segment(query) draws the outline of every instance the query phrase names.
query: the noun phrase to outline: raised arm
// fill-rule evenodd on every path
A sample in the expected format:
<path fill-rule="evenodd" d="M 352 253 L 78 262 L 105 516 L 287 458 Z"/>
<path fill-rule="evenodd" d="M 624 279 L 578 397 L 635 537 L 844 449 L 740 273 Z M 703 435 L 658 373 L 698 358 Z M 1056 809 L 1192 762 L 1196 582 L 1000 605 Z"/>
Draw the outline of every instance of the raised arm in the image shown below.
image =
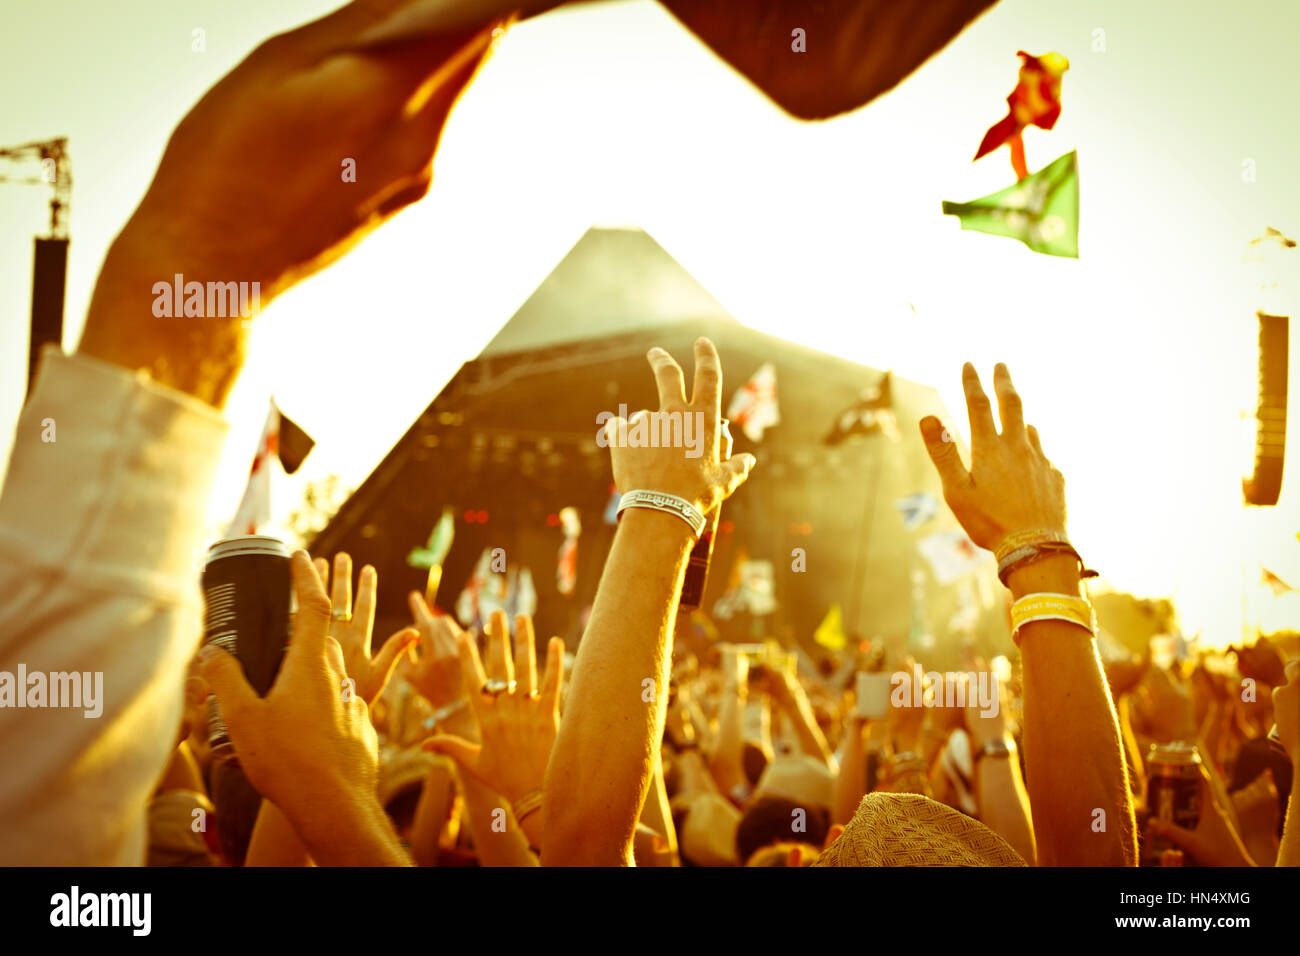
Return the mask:
<path fill-rule="evenodd" d="M 1026 623 L 1018 633 L 1024 672 L 1024 741 L 1027 784 L 1035 823 L 1038 860 L 1043 865 L 1134 865 L 1137 856 L 1134 817 L 1118 723 L 1090 628 L 1050 618 Z M 992 551 L 1014 533 L 1046 531 L 1064 535 L 1066 526 L 1065 479 L 1044 455 L 1037 431 L 1024 423 L 1022 405 L 1005 366 L 999 364 L 993 377 L 1003 431 L 995 429 L 991 404 L 972 365 L 962 369 L 971 430 L 971 466 L 968 471 L 938 419 L 930 416 L 919 423 L 929 453 L 941 477 L 947 503 L 974 543 Z M 1082 593 L 1079 561 L 1067 554 L 1053 554 L 1012 569 L 1006 582 L 1015 599 L 1042 593 L 1078 599 Z"/>
<path fill-rule="evenodd" d="M 671 639 L 686 562 L 696 536 L 685 520 L 670 513 L 638 507 L 624 510 L 577 656 L 557 741 L 547 771 L 543 809 L 542 865 L 573 864 L 630 865 L 633 839 L 663 732 L 671 657 Z M 642 489 L 676 496 L 707 515 L 743 482 L 755 460 L 749 454 L 719 462 L 721 373 L 717 351 L 706 338 L 695 344 L 696 367 L 693 398 L 686 401 L 682 370 L 666 351 L 653 348 L 648 355 L 658 383 L 661 411 L 691 416 L 704 437 L 702 453 L 693 458 L 688 447 L 629 447 L 620 440 L 627 423 L 615 417 L 606 423 L 616 485 L 624 493 Z"/>

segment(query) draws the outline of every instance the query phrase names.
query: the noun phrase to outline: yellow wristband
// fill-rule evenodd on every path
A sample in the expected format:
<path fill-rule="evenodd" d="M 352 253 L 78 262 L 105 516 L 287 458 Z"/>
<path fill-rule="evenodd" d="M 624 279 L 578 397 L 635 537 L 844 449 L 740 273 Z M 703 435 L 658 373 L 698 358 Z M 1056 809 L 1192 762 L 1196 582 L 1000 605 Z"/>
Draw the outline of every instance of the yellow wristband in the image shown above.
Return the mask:
<path fill-rule="evenodd" d="M 1024 625 L 1035 621 L 1056 620 L 1076 624 L 1085 629 L 1093 636 L 1096 632 L 1095 616 L 1091 604 L 1085 599 L 1063 594 L 1037 593 L 1023 596 L 1011 606 L 1013 640 L 1019 645 L 1019 631 Z"/>

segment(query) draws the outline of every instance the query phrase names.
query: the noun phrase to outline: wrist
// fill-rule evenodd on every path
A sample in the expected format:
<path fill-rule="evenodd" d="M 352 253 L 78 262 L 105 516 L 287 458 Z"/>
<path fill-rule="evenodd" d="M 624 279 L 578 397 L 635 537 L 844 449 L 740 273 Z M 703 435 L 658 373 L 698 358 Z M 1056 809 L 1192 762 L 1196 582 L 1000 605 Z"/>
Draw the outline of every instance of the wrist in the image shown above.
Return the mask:
<path fill-rule="evenodd" d="M 1046 557 L 1015 569 L 1008 575 L 1006 584 L 1015 599 L 1034 593 L 1044 593 L 1063 594 L 1074 597 L 1080 596 L 1081 577 L 1078 561 L 1071 556 L 1063 554 Z"/>
<path fill-rule="evenodd" d="M 312 793 L 291 819 L 298 834 L 314 861 L 325 866 L 361 866 L 402 865 L 406 862 L 395 834 L 375 793 L 347 784 L 331 786 L 326 792 L 317 791 Z"/>
<path fill-rule="evenodd" d="M 186 253 L 173 253 L 154 245 L 137 241 L 129 226 L 111 245 L 93 291 L 78 351 L 128 369 L 146 371 L 157 383 L 192 395 L 217 408 L 222 408 L 244 362 L 248 332 L 240 307 L 244 301 L 253 315 L 266 303 L 259 286 L 239 286 L 240 277 L 218 261 Z M 185 287 L 190 283 L 203 283 L 203 316 L 187 316 Z M 208 283 L 221 283 L 220 306 L 212 296 L 219 316 L 208 316 Z M 178 281 L 182 295 L 175 295 Z"/>
<path fill-rule="evenodd" d="M 680 551 L 682 560 L 688 555 L 697 538 L 690 525 L 675 515 L 651 509 L 641 508 L 628 508 L 620 518 L 619 529 L 635 535 L 639 544 L 658 545 L 670 551 Z"/>

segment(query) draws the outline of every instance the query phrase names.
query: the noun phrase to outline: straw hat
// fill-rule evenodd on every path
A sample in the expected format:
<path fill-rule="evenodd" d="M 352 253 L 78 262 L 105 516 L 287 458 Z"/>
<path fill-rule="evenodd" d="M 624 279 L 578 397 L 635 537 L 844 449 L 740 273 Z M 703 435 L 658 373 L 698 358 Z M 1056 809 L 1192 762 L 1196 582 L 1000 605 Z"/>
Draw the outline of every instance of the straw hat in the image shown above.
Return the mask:
<path fill-rule="evenodd" d="M 822 853 L 815 866 L 1026 866 L 1025 861 L 1008 843 L 982 823 L 927 797 L 916 794 L 875 792 L 864 797 L 853 819 L 838 839 Z"/>

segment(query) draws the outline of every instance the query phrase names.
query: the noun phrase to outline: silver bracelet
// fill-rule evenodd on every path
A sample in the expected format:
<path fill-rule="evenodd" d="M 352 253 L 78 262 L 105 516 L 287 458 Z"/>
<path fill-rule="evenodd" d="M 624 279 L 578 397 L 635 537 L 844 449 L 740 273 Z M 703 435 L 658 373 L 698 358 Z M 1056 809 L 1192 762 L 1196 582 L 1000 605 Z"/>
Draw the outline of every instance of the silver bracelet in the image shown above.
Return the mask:
<path fill-rule="evenodd" d="M 695 537 L 699 537 L 706 524 L 705 515 L 695 505 L 683 498 L 674 495 L 648 490 L 633 490 L 622 495 L 618 504 L 617 515 L 621 517 L 622 512 L 630 507 L 658 510 L 678 516 L 690 526 Z"/>

